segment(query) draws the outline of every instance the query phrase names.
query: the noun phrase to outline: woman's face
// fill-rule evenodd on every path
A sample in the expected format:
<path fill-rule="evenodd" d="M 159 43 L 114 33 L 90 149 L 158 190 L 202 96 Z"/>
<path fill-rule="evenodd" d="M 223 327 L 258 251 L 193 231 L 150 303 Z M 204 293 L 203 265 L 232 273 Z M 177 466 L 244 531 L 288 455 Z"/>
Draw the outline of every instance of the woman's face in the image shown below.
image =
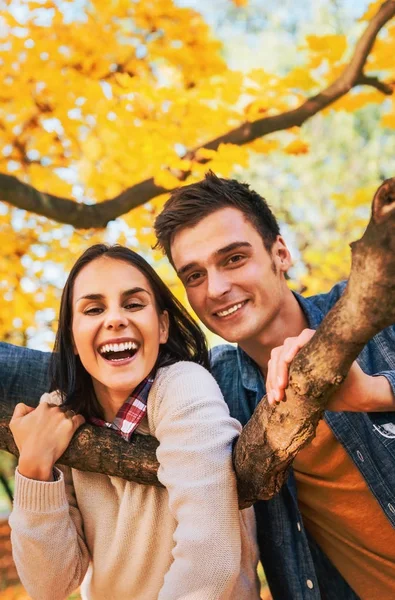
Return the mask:
<path fill-rule="evenodd" d="M 153 291 L 146 277 L 137 268 L 126 262 L 111 258 L 101 257 L 94 260 L 83 268 L 75 278 L 72 296 L 72 331 L 75 353 L 78 354 L 85 369 L 91 375 L 96 395 L 101 404 L 109 400 L 120 407 L 134 388 L 152 371 L 158 356 L 159 344 L 167 342 L 168 330 L 168 316 L 166 312 L 159 315 L 157 309 Z"/>

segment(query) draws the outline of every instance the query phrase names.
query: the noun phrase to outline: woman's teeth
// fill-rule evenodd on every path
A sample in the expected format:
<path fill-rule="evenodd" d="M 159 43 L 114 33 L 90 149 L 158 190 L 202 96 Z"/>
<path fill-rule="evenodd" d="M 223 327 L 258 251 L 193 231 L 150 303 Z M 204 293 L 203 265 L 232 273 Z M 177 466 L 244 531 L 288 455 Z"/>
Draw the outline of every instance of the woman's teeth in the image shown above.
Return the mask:
<path fill-rule="evenodd" d="M 131 350 L 133 351 L 138 349 L 138 345 L 134 342 L 130 342 L 107 344 L 104 346 L 100 348 L 99 353 L 103 354 L 111 352 L 123 352 L 127 350 Z"/>

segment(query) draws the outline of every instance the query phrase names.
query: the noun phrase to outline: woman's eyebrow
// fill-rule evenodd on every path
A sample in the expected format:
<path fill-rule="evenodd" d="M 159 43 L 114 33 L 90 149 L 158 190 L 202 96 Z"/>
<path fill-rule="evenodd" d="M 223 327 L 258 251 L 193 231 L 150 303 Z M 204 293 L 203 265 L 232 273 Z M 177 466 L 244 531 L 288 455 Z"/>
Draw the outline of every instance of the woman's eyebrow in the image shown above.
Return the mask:
<path fill-rule="evenodd" d="M 121 295 L 122 297 L 126 297 L 132 295 L 136 293 L 143 292 L 149 295 L 151 295 L 151 293 L 147 290 L 143 288 L 139 287 L 135 287 L 124 291 Z M 103 300 L 105 297 L 105 295 L 100 293 L 93 293 L 91 294 L 87 294 L 82 296 L 75 301 L 77 302 L 81 300 Z"/>

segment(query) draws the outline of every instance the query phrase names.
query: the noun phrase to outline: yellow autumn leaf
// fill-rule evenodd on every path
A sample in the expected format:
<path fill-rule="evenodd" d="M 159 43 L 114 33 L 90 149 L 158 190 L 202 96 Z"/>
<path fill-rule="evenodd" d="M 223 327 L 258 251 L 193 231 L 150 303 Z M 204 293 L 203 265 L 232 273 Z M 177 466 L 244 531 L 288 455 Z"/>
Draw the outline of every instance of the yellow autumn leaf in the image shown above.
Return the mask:
<path fill-rule="evenodd" d="M 306 36 L 306 39 L 308 47 L 311 51 L 321 53 L 331 62 L 335 62 L 341 59 L 347 47 L 347 40 L 345 35 L 328 34 L 323 36 L 311 35 Z"/>
<path fill-rule="evenodd" d="M 360 17 L 359 21 L 367 21 L 372 19 L 375 15 L 384 1 L 385 0 L 376 0 L 375 2 L 371 2 L 368 7 L 368 8 L 364 14 Z"/>
<path fill-rule="evenodd" d="M 317 85 L 317 81 L 314 78 L 306 69 L 301 67 L 297 67 L 290 72 L 287 76 L 282 79 L 282 84 L 285 87 L 296 88 L 304 90 L 308 90 Z"/>
<path fill-rule="evenodd" d="M 269 107 L 269 102 L 265 99 L 259 99 L 253 101 L 247 105 L 244 109 L 244 113 L 249 121 L 252 121 L 262 117 L 268 111 Z"/>
<path fill-rule="evenodd" d="M 103 150 L 101 142 L 95 137 L 91 136 L 81 143 L 82 152 L 86 159 L 90 161 L 95 161 L 99 159 L 102 154 Z"/>
<path fill-rule="evenodd" d="M 395 129 L 395 113 L 389 113 L 391 114 L 387 114 L 382 117 L 381 122 L 383 126 L 393 129 Z"/>
<path fill-rule="evenodd" d="M 217 151 L 205 148 L 199 148 L 196 154 L 196 158 L 199 159 L 206 159 L 210 160 L 216 157 Z"/>
<path fill-rule="evenodd" d="M 259 153 L 266 154 L 275 150 L 279 148 L 279 141 L 274 139 L 267 139 L 259 138 L 255 140 L 248 145 L 249 149 Z"/>
<path fill-rule="evenodd" d="M 301 140 L 294 140 L 286 146 L 284 147 L 284 151 L 288 154 L 295 154 L 293 155 L 305 154 L 308 152 L 309 148 L 308 144 L 304 142 Z"/>
<path fill-rule="evenodd" d="M 154 179 L 155 185 L 171 190 L 180 185 L 179 179 L 172 174 L 169 170 L 163 168 L 155 174 Z"/>

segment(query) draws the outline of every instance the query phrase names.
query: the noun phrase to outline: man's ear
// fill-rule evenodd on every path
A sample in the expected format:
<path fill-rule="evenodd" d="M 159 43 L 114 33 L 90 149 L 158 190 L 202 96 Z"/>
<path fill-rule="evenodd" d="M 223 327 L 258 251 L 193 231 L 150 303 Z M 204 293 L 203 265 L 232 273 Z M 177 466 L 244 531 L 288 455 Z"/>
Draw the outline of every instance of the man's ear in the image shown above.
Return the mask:
<path fill-rule="evenodd" d="M 159 328 L 160 332 L 159 339 L 159 343 L 162 344 L 166 343 L 168 339 L 169 331 L 169 316 L 167 311 L 165 309 L 159 316 Z"/>
<path fill-rule="evenodd" d="M 289 250 L 282 236 L 277 236 L 277 238 L 273 245 L 272 250 L 272 255 L 274 263 L 277 269 L 281 272 L 286 273 L 292 264 L 292 258 Z"/>

